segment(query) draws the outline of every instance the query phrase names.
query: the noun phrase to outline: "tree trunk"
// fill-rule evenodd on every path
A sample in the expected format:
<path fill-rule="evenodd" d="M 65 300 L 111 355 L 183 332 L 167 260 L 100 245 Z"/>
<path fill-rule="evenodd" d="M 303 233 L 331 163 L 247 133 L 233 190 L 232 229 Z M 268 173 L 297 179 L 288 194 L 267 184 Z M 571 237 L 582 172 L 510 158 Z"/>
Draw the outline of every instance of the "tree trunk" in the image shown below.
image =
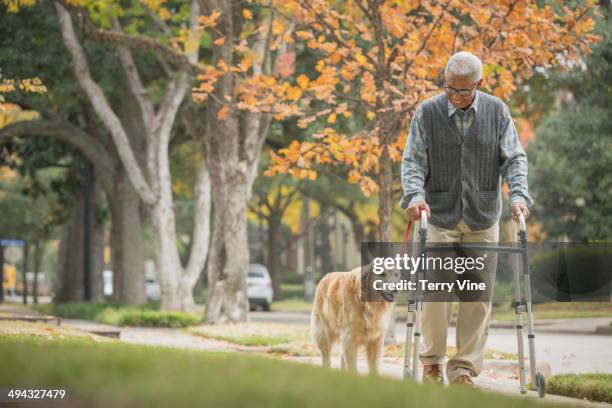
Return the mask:
<path fill-rule="evenodd" d="M 379 242 L 390 242 L 392 237 L 392 227 L 391 218 L 393 201 L 392 200 L 392 176 L 393 178 L 392 168 L 393 164 L 386 148 L 382 152 L 380 159 L 379 185 L 380 189 L 379 196 Z M 392 310 L 389 319 L 389 327 L 385 336 L 385 344 L 397 343 L 395 332 L 395 318 Z"/>
<path fill-rule="evenodd" d="M 319 231 L 320 241 L 320 252 L 321 260 L 322 276 L 334 270 L 331 253 L 331 247 L 329 235 L 330 235 L 329 219 L 330 207 L 324 204 L 321 208 L 321 222 Z"/>
<path fill-rule="evenodd" d="M 220 174 L 216 169 L 211 169 L 211 176 L 214 205 L 214 225 L 211 249 L 208 262 L 208 301 L 205 313 L 205 319 L 210 322 L 218 323 L 247 321 L 248 301 L 246 290 L 246 281 L 249 262 L 249 252 L 247 240 L 246 197 L 246 176 L 242 170 L 239 163 L 226 161 L 224 166 L 229 175 L 225 181 L 219 178 Z M 217 160 L 213 157 L 209 156 L 208 164 Z"/>
<path fill-rule="evenodd" d="M 111 234 L 110 241 L 113 276 L 113 300 L 130 305 L 140 305 L 146 302 L 145 289 L 145 279 L 143 230 L 140 207 L 140 200 L 128 180 L 124 178 L 117 181 L 115 188 L 115 196 L 113 200 L 108 200 L 111 211 Z"/>
<path fill-rule="evenodd" d="M 387 242 L 391 241 L 392 226 L 391 221 L 392 199 L 392 166 L 393 164 L 385 148 L 381 154 L 380 161 L 379 186 L 380 187 L 379 198 L 379 240 L 382 242 Z"/>
<path fill-rule="evenodd" d="M 35 238 L 34 261 L 34 277 L 32 294 L 33 298 L 33 303 L 36 304 L 38 303 L 38 277 L 41 266 L 44 249 L 44 242 L 39 238 Z"/>
<path fill-rule="evenodd" d="M 79 301 L 83 300 L 84 294 L 82 266 L 83 266 L 83 230 L 82 225 L 84 204 L 82 194 L 78 193 L 75 197 L 74 206 L 67 221 L 62 228 L 59 251 L 57 276 L 58 276 L 57 287 L 54 302 L 62 302 Z"/>
<path fill-rule="evenodd" d="M 23 265 L 22 278 L 23 286 L 22 303 L 27 306 L 28 303 L 28 293 L 27 274 L 29 266 L 29 242 L 26 240 L 23 247 Z M 1 269 L 4 266 L 0 266 Z"/>
<path fill-rule="evenodd" d="M 357 249 L 361 248 L 361 242 L 367 239 L 364 232 L 364 225 L 359 219 L 356 212 L 353 211 L 348 217 L 350 221 L 353 234 L 354 241 Z"/>
<path fill-rule="evenodd" d="M 269 224 L 267 249 L 268 257 L 266 265 L 269 269 L 272 282 L 273 292 L 273 301 L 282 300 L 280 265 L 280 254 L 278 250 L 279 242 L 279 233 L 281 224 L 279 216 L 270 216 L 268 219 Z"/>
<path fill-rule="evenodd" d="M 105 230 L 104 221 L 97 216 L 98 210 L 104 205 L 104 194 L 96 172 L 92 194 L 93 211 L 92 218 L 92 262 L 91 291 L 92 301 L 100 302 L 104 300 L 103 285 L 104 256 L 105 240 Z"/>
<path fill-rule="evenodd" d="M 161 294 L 161 310 L 171 310 L 192 311 L 196 308 L 193 293 L 194 287 L 200 276 L 208 256 L 208 248 L 210 240 L 210 217 L 211 183 L 207 167 L 203 165 L 199 168 L 194 192 L 194 225 L 191 248 L 187 264 L 183 267 L 176 243 L 176 223 L 173 205 L 172 183 L 167 151 L 159 156 L 160 164 L 157 172 L 160 192 L 158 199 L 151 212 L 157 261 L 157 274 L 160 280 Z"/>
<path fill-rule="evenodd" d="M 176 234 L 171 203 L 161 197 L 153 210 L 152 219 L 153 224 L 158 276 L 160 280 L 161 300 L 161 310 L 182 310 L 182 304 L 185 300 L 188 303 L 193 303 L 193 297 L 191 294 L 191 301 L 183 299 L 182 297 L 189 294 L 183 292 L 179 295 L 180 279 L 182 268 L 175 240 Z"/>

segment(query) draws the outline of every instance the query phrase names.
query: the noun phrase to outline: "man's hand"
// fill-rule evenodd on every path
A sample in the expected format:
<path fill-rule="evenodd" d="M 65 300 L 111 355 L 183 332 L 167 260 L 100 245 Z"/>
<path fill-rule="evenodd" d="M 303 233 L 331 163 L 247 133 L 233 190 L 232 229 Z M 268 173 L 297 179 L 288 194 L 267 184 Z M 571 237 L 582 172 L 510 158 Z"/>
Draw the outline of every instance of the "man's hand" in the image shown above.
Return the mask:
<path fill-rule="evenodd" d="M 406 209 L 406 213 L 409 221 L 414 221 L 420 219 L 420 214 L 421 210 L 425 210 L 427 213 L 429 217 L 430 213 L 430 209 L 428 205 L 425 201 L 420 201 L 414 203 L 407 208 Z"/>
<path fill-rule="evenodd" d="M 513 203 L 512 206 L 512 210 L 513 218 L 518 221 L 520 213 L 521 215 L 521 212 L 526 220 L 529 217 L 530 213 L 529 209 L 524 205 L 521 203 Z"/>

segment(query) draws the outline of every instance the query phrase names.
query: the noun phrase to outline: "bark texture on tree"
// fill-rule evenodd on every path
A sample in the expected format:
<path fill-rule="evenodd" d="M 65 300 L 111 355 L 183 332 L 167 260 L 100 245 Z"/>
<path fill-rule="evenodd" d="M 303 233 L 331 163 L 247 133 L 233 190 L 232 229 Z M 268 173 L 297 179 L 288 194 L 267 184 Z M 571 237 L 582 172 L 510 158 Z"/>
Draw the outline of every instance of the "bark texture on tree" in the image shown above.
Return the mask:
<path fill-rule="evenodd" d="M 246 290 L 246 280 L 249 262 L 249 253 L 246 226 L 247 228 L 244 176 L 241 183 L 229 183 L 225 184 L 226 194 L 217 194 L 216 187 L 222 187 L 213 181 L 213 192 L 215 211 L 213 238 L 208 265 L 208 301 L 206 306 L 205 317 L 207 321 L 217 323 L 246 321 L 248 310 L 248 302 Z"/>
<path fill-rule="evenodd" d="M 247 222 L 246 215 L 247 187 L 246 162 L 238 157 L 238 119 L 235 112 L 231 109 L 224 121 L 218 119 L 215 111 L 211 109 L 208 116 L 207 133 L 210 137 L 205 140 L 205 152 L 211 180 L 214 210 L 214 220 L 213 237 L 207 266 L 208 280 L 208 292 L 205 319 L 212 323 L 247 321 L 248 303 L 246 289 L 246 280 L 249 262 L 249 252 L 247 238 Z M 225 89 L 233 89 L 231 76 L 227 76 L 222 79 Z"/>
<path fill-rule="evenodd" d="M 249 254 L 246 212 L 257 170 L 262 147 L 271 122 L 271 115 L 252 112 L 239 112 L 230 104 L 224 121 L 217 114 L 223 107 L 219 101 L 224 101 L 229 95 L 231 104 L 236 104 L 235 80 L 231 74 L 225 74 L 216 82 L 213 96 L 208 100 L 206 130 L 204 140 L 204 149 L 212 185 L 214 212 L 214 224 L 210 256 L 207 264 L 208 282 L 208 300 L 204 319 L 212 323 L 246 321 L 248 311 L 248 300 L 246 292 L 246 280 L 249 262 Z M 228 66 L 233 66 L 233 43 L 237 40 L 242 28 L 242 5 L 227 1 L 202 1 L 204 14 L 209 14 L 217 8 L 221 13 L 212 39 L 224 38 L 225 42 L 219 45 L 212 43 L 212 65 L 223 62 Z M 255 74 L 270 73 L 269 45 L 265 38 L 258 38 L 254 45 L 253 70 Z"/>
<path fill-rule="evenodd" d="M 111 217 L 111 225 L 110 242 L 113 277 L 113 300 L 130 305 L 140 305 L 145 303 L 145 276 L 143 230 L 143 220 L 141 219 L 140 200 L 130 183 L 125 178 L 116 182 L 113 196 L 113 200 L 109 202 Z"/>

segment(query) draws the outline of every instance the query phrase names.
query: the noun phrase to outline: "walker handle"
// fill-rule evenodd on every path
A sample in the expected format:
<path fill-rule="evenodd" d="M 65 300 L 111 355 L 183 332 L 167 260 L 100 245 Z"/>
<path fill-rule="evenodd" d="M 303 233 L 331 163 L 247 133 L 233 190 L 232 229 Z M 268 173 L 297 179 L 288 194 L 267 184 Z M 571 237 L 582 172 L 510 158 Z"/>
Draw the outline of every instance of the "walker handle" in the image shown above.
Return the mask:
<path fill-rule="evenodd" d="M 525 218 L 522 212 L 519 215 L 519 227 L 520 231 L 526 231 L 526 225 Z"/>
<path fill-rule="evenodd" d="M 421 216 L 420 221 L 420 228 L 423 230 L 427 230 L 428 226 L 428 219 L 427 212 L 423 209 L 422 208 L 420 215 Z"/>

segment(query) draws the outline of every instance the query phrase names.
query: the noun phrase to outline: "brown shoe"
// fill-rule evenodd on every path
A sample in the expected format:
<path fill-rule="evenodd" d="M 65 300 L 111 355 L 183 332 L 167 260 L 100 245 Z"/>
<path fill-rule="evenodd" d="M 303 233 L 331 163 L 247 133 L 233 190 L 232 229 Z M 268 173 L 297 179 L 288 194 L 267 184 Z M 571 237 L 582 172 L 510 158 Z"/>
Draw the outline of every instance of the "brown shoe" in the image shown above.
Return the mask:
<path fill-rule="evenodd" d="M 445 381 L 443 379 L 442 364 L 432 364 L 430 365 L 423 365 L 423 381 L 426 382 L 437 383 L 441 384 Z"/>
<path fill-rule="evenodd" d="M 454 384 L 458 384 L 465 385 L 472 387 L 475 387 L 475 385 L 471 379 L 472 378 L 468 375 L 461 375 L 457 377 L 450 383 Z"/>

